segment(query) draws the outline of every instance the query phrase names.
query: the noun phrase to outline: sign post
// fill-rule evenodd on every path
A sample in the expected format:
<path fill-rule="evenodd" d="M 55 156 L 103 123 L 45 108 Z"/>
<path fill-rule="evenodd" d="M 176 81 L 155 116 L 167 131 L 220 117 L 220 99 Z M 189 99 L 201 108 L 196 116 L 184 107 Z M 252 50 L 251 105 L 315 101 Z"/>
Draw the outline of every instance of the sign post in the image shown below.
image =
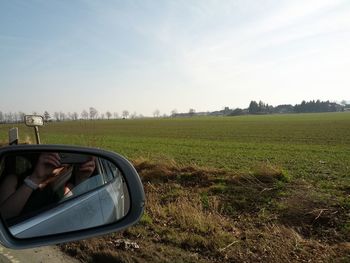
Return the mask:
<path fill-rule="evenodd" d="M 25 123 L 27 126 L 32 127 L 34 128 L 36 139 L 37 144 L 38 144 L 42 143 L 40 141 L 39 130 L 38 126 L 43 126 L 44 124 L 44 120 L 43 116 L 37 115 L 25 115 L 24 117 Z"/>

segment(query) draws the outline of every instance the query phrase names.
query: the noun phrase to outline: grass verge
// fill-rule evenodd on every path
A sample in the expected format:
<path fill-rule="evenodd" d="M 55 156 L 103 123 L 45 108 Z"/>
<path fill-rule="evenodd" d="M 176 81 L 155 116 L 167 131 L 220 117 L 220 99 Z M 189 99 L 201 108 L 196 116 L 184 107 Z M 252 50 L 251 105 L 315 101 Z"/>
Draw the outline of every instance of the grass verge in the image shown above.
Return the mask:
<path fill-rule="evenodd" d="M 122 232 L 94 239 L 65 244 L 61 246 L 62 250 L 85 262 L 346 262 L 350 257 L 349 214 L 350 209 L 345 200 L 340 198 L 341 194 L 335 197 L 322 191 L 302 180 L 294 181 L 290 179 L 286 171 L 269 163 L 262 163 L 247 173 L 231 173 L 224 170 L 180 165 L 171 160 L 163 160 L 156 162 L 141 158 L 133 162 L 143 181 L 147 198 L 146 211 L 139 224 Z"/>

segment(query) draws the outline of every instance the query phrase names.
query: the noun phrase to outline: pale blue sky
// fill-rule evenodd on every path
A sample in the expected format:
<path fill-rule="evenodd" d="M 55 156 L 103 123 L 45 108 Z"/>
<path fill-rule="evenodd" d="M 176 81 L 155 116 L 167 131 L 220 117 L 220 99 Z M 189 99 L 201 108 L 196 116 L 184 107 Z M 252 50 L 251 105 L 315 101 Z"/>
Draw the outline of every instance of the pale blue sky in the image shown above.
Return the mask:
<path fill-rule="evenodd" d="M 0 6 L 0 111 L 53 111 L 78 112 L 93 106 L 103 113 L 107 110 L 121 113 L 124 109 L 150 116 L 155 109 L 168 114 L 175 108 L 180 112 L 193 108 L 198 111 L 217 110 L 225 107 L 247 107 L 250 100 L 262 100 L 271 104 L 298 103 L 304 99 L 339 100 L 350 99 L 350 0 L 300 0 L 286 1 L 274 0 L 256 1 L 248 0 L 226 1 L 222 0 L 124 1 L 48 1 L 44 0 L 30 1 L 2 0 Z"/>

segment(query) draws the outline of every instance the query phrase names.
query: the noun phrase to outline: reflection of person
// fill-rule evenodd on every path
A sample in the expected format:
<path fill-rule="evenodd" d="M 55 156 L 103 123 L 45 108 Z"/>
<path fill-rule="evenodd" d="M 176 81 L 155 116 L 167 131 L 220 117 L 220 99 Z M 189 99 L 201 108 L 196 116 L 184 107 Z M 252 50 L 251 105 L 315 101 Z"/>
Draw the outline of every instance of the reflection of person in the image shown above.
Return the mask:
<path fill-rule="evenodd" d="M 14 174 L 7 175 L 0 186 L 0 210 L 1 214 L 5 219 L 17 216 L 22 213 L 31 212 L 58 201 L 62 197 L 64 193 L 68 192 L 75 186 L 91 176 L 95 168 L 95 161 L 93 156 L 88 161 L 82 164 L 78 164 L 75 168 L 71 179 L 67 185 L 59 188 L 57 191 L 53 191 L 53 187 L 54 183 L 68 172 L 71 166 L 72 165 L 62 165 L 60 161 L 60 157 L 58 153 L 49 152 L 40 154 L 33 172 L 24 178 L 21 178 Z"/>
<path fill-rule="evenodd" d="M 86 162 L 80 165 L 74 169 L 74 175 L 71 180 L 68 181 L 65 187 L 64 193 L 65 195 L 70 194 L 71 194 L 71 190 L 76 186 L 80 184 L 90 177 L 94 171 L 96 166 L 95 161 L 95 157 L 90 157 L 89 161 Z"/>

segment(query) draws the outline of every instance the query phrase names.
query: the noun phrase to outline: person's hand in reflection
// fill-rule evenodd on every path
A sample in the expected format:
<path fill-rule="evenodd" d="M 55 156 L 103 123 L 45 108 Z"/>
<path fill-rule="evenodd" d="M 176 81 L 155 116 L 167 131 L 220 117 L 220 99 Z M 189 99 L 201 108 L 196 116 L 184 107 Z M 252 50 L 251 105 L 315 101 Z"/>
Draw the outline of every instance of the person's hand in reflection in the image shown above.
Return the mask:
<path fill-rule="evenodd" d="M 55 201 L 54 196 L 50 194 L 49 184 L 60 177 L 63 171 L 66 167 L 61 165 L 58 153 L 49 152 L 45 152 L 40 154 L 35 164 L 33 164 L 34 168 L 33 172 L 29 174 L 18 175 L 14 174 L 10 174 L 6 176 L 0 186 L 0 211 L 2 216 L 6 219 L 20 215 L 23 210 L 27 210 L 38 209 Z"/>
<path fill-rule="evenodd" d="M 65 166 L 61 165 L 60 160 L 59 154 L 57 153 L 53 153 L 49 152 L 47 153 L 42 153 L 40 156 L 36 165 L 33 173 L 29 177 L 30 181 L 31 180 L 41 188 L 41 189 L 45 187 L 51 182 L 57 179 L 57 178 L 65 168 Z"/>

